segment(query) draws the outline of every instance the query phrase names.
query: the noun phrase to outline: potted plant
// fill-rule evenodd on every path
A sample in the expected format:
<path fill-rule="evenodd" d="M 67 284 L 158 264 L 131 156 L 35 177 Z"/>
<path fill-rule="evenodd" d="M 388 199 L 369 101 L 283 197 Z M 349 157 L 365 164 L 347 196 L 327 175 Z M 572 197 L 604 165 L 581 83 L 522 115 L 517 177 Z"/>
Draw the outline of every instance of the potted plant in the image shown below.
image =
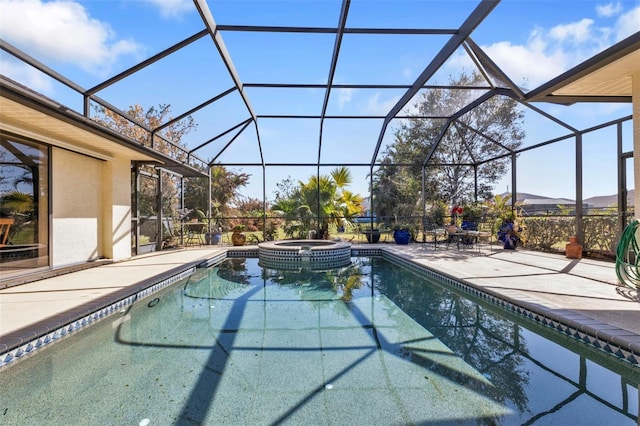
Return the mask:
<path fill-rule="evenodd" d="M 245 225 L 239 224 L 238 224 L 234 226 L 233 225 L 231 239 L 233 245 L 236 246 L 241 246 L 245 244 L 246 240 L 246 236 L 243 231 L 245 230 Z"/>
<path fill-rule="evenodd" d="M 522 217 L 520 208 L 517 204 L 513 205 L 509 202 L 512 197 L 509 195 L 501 196 L 495 194 L 493 202 L 490 207 L 490 212 L 496 215 L 495 229 L 497 229 L 498 240 L 502 242 L 505 249 L 515 249 L 518 243 L 523 242 L 524 221 Z"/>
<path fill-rule="evenodd" d="M 518 244 L 521 240 L 521 233 L 522 229 L 520 225 L 516 222 L 515 218 L 515 214 L 505 217 L 498 231 L 498 239 L 503 242 L 504 249 L 508 249 L 515 250 Z"/>
<path fill-rule="evenodd" d="M 478 203 L 470 203 L 472 204 L 465 205 L 462 209 L 462 219 L 461 228 L 467 230 L 478 230 L 478 225 L 482 217 L 483 212 L 483 208 L 482 204 Z"/>
<path fill-rule="evenodd" d="M 206 225 L 206 229 L 204 233 L 205 242 L 209 245 L 215 245 L 220 244 L 222 237 L 222 228 L 216 219 L 215 223 L 214 220 L 207 217 L 205 213 L 201 209 L 196 209 L 196 215 L 198 216 L 198 220 Z"/>
<path fill-rule="evenodd" d="M 410 226 L 405 224 L 396 224 L 393 229 L 393 235 L 394 241 L 398 244 L 404 245 L 408 244 L 411 238 Z"/>
<path fill-rule="evenodd" d="M 222 237 L 222 227 L 218 225 L 214 225 L 214 227 L 209 231 L 205 232 L 204 236 L 205 238 L 205 242 L 209 245 L 216 245 L 220 244 Z"/>
<path fill-rule="evenodd" d="M 368 227 L 362 231 L 366 238 L 369 243 L 375 243 L 379 242 L 380 238 L 380 230 L 377 228 Z"/>
<path fill-rule="evenodd" d="M 449 225 L 447 225 L 447 231 L 451 234 L 456 232 L 461 229 L 462 221 L 462 217 L 464 210 L 462 206 L 454 205 L 451 210 L 451 219 Z"/>

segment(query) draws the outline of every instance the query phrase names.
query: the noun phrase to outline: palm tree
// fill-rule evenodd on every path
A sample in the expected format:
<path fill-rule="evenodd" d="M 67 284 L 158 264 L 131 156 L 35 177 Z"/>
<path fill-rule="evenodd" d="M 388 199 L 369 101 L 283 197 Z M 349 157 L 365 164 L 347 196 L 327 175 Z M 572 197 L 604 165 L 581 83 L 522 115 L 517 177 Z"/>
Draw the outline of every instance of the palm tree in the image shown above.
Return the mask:
<path fill-rule="evenodd" d="M 297 190 L 288 198 L 282 198 L 278 200 L 271 206 L 271 210 L 284 220 L 285 224 L 283 230 L 287 238 L 304 238 L 306 234 L 311 228 L 311 220 L 313 216 L 308 206 L 301 203 L 301 200 Z"/>
<path fill-rule="evenodd" d="M 345 219 L 350 223 L 350 219 L 355 216 L 360 215 L 363 211 L 362 202 L 363 204 L 363 197 L 358 194 L 354 194 L 346 188 L 352 183 L 352 176 L 350 170 L 343 166 L 332 170 L 331 175 L 337 189 L 335 201 L 334 210 L 340 213 L 339 218 L 340 220 Z"/>
<path fill-rule="evenodd" d="M 19 185 L 24 184 L 30 187 L 33 187 L 34 181 L 33 171 L 30 169 L 26 169 L 28 170 L 24 170 L 21 176 L 16 178 L 13 183 L 15 189 L 16 188 L 17 189 Z"/>
<path fill-rule="evenodd" d="M 15 220 L 14 225 L 11 230 L 12 243 L 17 244 L 25 243 L 30 241 L 24 241 L 24 238 L 29 238 L 33 243 L 33 239 L 37 234 L 37 227 L 34 221 L 36 217 L 34 198 L 32 194 L 19 191 L 13 190 L 0 197 L 0 212 L 8 215 Z M 25 224 L 30 224 L 32 230 L 32 234 L 26 233 L 21 238 L 16 238 L 17 233 L 24 228 Z"/>
<path fill-rule="evenodd" d="M 271 210 L 279 212 L 286 221 L 285 232 L 287 236 L 297 235 L 301 237 L 313 227 L 313 218 L 317 218 L 319 227 L 324 235 L 328 230 L 329 225 L 342 226 L 345 221 L 349 221 L 352 217 L 359 214 L 362 210 L 362 197 L 344 189 L 352 182 L 351 172 L 346 167 L 339 167 L 331 171 L 330 175 L 311 176 L 307 182 L 298 181 L 298 187 L 294 189 L 288 197 L 279 199 L 271 206 Z"/>
<path fill-rule="evenodd" d="M 6 209 L 13 213 L 28 215 L 32 214 L 34 209 L 34 201 L 32 195 L 21 191 L 14 190 L 9 192 L 2 197 L 1 202 L 3 210 Z"/>

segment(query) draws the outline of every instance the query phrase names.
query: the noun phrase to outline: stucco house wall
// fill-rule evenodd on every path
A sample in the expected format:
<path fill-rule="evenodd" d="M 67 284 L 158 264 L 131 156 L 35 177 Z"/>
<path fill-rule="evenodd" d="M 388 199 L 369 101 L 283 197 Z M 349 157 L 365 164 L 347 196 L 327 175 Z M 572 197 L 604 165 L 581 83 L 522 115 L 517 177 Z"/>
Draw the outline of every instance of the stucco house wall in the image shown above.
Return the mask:
<path fill-rule="evenodd" d="M 104 257 L 114 260 L 126 259 L 132 256 L 131 245 L 131 221 L 132 217 L 131 206 L 131 161 L 127 158 L 119 158 L 103 163 L 103 217 L 103 253 Z"/>
<path fill-rule="evenodd" d="M 132 256 L 131 219 L 132 164 L 156 164 L 176 173 L 191 176 L 208 177 L 205 173 L 183 162 L 102 126 L 91 119 L 0 75 L 0 128 L 5 138 L 15 138 L 42 145 L 50 155 L 39 174 L 38 213 L 38 239 L 41 243 L 41 253 L 25 268 L 22 264 L 18 269 L 9 264 L 6 269 L 12 268 L 6 280 L 21 284 L 21 275 L 41 274 L 46 267 L 54 269 L 78 265 L 98 259 L 124 260 Z"/>
<path fill-rule="evenodd" d="M 109 161 L 100 160 L 85 155 L 54 147 L 52 151 L 51 165 L 52 223 L 51 233 L 52 239 L 52 252 L 51 266 L 55 268 L 103 258 L 118 260 L 131 257 L 130 231 L 131 227 L 130 204 L 130 162 L 122 159 Z"/>
<path fill-rule="evenodd" d="M 51 234 L 52 238 L 52 266 L 57 267 L 97 259 L 102 256 L 99 225 L 102 219 L 101 215 L 102 203 L 102 161 L 54 147 L 52 151 L 51 166 L 52 222 Z"/>

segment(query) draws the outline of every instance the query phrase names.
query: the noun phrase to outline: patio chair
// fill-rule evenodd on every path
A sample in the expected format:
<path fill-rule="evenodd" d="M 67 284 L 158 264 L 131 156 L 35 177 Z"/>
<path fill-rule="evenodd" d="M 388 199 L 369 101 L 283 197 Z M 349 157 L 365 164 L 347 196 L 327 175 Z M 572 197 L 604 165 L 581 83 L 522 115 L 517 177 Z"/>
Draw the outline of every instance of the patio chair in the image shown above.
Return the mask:
<path fill-rule="evenodd" d="M 163 248 L 169 248 L 177 246 L 179 241 L 181 240 L 182 234 L 180 224 L 176 222 L 174 218 L 168 217 L 163 218 L 164 225 L 165 235 L 163 235 Z"/>
<path fill-rule="evenodd" d="M 422 216 L 422 241 L 423 247 L 427 240 L 427 236 L 432 237 L 432 241 L 434 245 L 434 249 L 437 248 L 440 241 L 439 238 L 443 237 L 447 237 L 446 230 L 440 225 L 438 225 L 432 216 Z M 441 240 L 446 242 L 446 239 Z"/>
<path fill-rule="evenodd" d="M 483 242 L 487 244 L 490 251 L 492 250 L 492 246 L 494 242 L 494 238 L 497 234 L 497 230 L 495 229 L 496 223 L 496 216 L 487 214 L 482 216 L 478 224 L 479 237 L 478 238 L 478 243 Z"/>
<path fill-rule="evenodd" d="M 4 247 L 7 243 L 9 235 L 10 228 L 13 223 L 14 223 L 14 219 L 10 218 L 0 218 L 0 247 Z"/>
<path fill-rule="evenodd" d="M 185 245 L 193 244 L 194 245 L 204 245 L 205 243 L 203 238 L 203 234 L 205 230 L 205 223 L 197 222 L 187 222 L 184 224 L 186 235 Z"/>

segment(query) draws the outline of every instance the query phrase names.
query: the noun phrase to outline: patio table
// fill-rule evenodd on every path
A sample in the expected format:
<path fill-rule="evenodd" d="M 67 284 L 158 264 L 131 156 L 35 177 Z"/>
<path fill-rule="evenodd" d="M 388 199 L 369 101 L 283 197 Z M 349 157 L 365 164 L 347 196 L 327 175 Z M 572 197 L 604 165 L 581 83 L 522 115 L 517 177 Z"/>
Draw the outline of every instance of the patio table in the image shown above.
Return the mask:
<path fill-rule="evenodd" d="M 491 238 L 491 232 L 472 230 L 459 230 L 449 234 L 450 238 L 448 243 L 455 242 L 459 250 L 461 245 L 465 247 L 468 245 L 475 245 L 479 251 L 479 245 L 478 243 L 480 238 Z M 472 244 L 468 244 L 467 241 L 472 241 Z"/>

